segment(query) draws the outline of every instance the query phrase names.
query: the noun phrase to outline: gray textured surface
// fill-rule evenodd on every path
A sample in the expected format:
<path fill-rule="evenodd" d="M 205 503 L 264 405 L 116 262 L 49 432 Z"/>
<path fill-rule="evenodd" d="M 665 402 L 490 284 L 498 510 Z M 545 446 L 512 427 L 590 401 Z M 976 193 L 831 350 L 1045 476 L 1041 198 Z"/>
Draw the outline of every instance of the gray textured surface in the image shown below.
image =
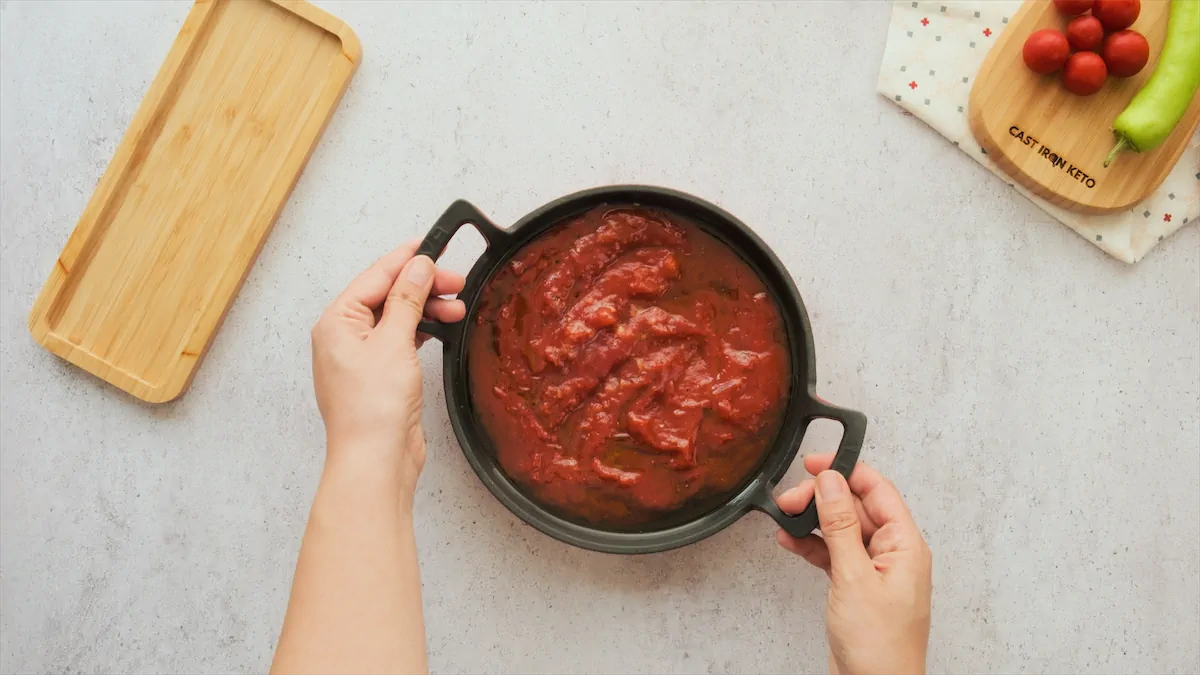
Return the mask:
<path fill-rule="evenodd" d="M 27 312 L 189 7 L 185 3 L 0 4 L 0 285 L 2 407 L 0 671 L 262 671 L 269 662 L 323 449 L 310 383 L 307 330 L 325 303 L 374 256 L 424 229 L 454 197 L 469 197 L 502 224 L 567 191 L 618 181 L 671 185 L 715 200 L 756 228 L 790 267 L 809 305 L 817 337 L 821 394 L 871 417 L 865 456 L 893 477 L 908 497 L 936 555 L 932 668 L 937 671 L 1196 672 L 1200 667 L 1200 228 L 1186 227 L 1136 267 L 1123 267 L 1054 222 L 925 127 L 873 93 L 889 8 L 882 2 L 734 5 L 431 5 L 376 2 L 325 4 L 359 32 L 366 59 L 186 397 L 162 408 L 142 405 L 38 349 L 25 329 Z M 449 431 L 440 386 L 440 352 L 424 353 L 430 459 L 417 503 L 432 667 L 440 671 L 805 671 L 823 668 L 823 578 L 774 546 L 770 524 L 755 514 L 710 540 L 672 553 L 628 560 L 567 549 L 517 522 L 474 480 Z"/>

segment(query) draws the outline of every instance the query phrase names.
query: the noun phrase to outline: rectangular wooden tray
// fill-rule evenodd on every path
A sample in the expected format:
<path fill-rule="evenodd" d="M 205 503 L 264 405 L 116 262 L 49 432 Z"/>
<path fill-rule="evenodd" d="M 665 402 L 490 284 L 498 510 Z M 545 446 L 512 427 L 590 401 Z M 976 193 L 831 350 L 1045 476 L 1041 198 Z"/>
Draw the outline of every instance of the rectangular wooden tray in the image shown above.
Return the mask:
<path fill-rule="evenodd" d="M 362 48 L 353 32 L 339 20 L 305 2 L 282 0 L 197 0 L 31 310 L 30 331 L 44 348 L 143 400 L 160 403 L 180 396 L 190 381 L 360 61 Z"/>

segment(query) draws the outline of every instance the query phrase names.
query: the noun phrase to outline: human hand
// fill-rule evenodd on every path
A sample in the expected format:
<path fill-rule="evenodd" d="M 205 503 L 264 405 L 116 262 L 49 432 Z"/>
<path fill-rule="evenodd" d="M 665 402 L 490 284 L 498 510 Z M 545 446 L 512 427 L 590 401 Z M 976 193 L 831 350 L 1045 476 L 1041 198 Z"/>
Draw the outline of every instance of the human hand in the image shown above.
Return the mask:
<path fill-rule="evenodd" d="M 777 536 L 780 545 L 827 572 L 831 580 L 826 613 L 831 672 L 845 675 L 875 673 L 924 673 L 930 625 L 931 583 L 931 553 L 898 490 L 879 472 L 859 461 L 847 482 L 838 472 L 829 470 L 834 457 L 832 453 L 805 456 L 805 469 L 817 479 L 807 479 L 777 498 L 781 510 L 793 514 L 802 512 L 815 495 L 821 532 L 797 539 L 781 530 Z"/>
<path fill-rule="evenodd" d="M 416 351 L 427 337 L 416 331 L 422 315 L 445 323 L 464 319 L 465 307 L 461 300 L 435 297 L 461 292 L 465 282 L 463 276 L 447 270 L 438 270 L 427 256 L 413 257 L 420 242 L 414 239 L 391 252 L 358 276 L 324 312 L 312 330 L 313 374 L 317 402 L 327 431 L 327 468 L 347 462 L 363 468 L 363 473 L 397 479 L 397 484 L 410 498 L 425 460 L 425 443 L 420 421 L 423 382 Z"/>

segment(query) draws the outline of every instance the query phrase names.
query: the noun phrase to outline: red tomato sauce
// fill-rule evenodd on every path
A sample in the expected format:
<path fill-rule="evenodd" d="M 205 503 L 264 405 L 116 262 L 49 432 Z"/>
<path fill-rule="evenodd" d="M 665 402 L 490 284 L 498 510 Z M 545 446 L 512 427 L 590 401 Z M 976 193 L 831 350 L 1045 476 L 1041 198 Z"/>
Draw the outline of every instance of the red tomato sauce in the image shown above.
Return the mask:
<path fill-rule="evenodd" d="M 618 208 L 604 206 L 568 220 L 526 245 L 488 281 L 468 340 L 470 390 L 475 410 L 493 442 L 501 469 L 536 500 L 571 518 L 611 528 L 637 527 L 696 501 L 734 489 L 757 468 L 779 429 L 788 396 L 790 367 L 783 321 L 763 282 L 729 247 L 677 216 L 638 207 Z"/>

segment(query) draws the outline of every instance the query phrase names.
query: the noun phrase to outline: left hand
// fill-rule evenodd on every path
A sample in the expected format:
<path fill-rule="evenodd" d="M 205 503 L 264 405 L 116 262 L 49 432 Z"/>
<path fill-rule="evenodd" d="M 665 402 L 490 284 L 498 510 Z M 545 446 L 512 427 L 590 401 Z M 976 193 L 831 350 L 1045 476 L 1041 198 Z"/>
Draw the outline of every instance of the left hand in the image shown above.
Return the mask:
<path fill-rule="evenodd" d="M 419 419 L 423 402 L 422 377 L 416 351 L 428 336 L 416 333 L 422 315 L 441 322 L 455 322 L 465 318 L 464 302 L 436 297 L 462 291 L 465 281 L 460 274 L 440 269 L 426 256 L 413 257 L 420 240 L 413 240 L 390 253 L 359 275 L 325 311 L 312 330 L 313 373 L 317 402 L 327 430 L 327 466 L 364 461 L 363 471 L 397 478 L 402 491 L 411 497 L 425 458 L 425 442 Z"/>

